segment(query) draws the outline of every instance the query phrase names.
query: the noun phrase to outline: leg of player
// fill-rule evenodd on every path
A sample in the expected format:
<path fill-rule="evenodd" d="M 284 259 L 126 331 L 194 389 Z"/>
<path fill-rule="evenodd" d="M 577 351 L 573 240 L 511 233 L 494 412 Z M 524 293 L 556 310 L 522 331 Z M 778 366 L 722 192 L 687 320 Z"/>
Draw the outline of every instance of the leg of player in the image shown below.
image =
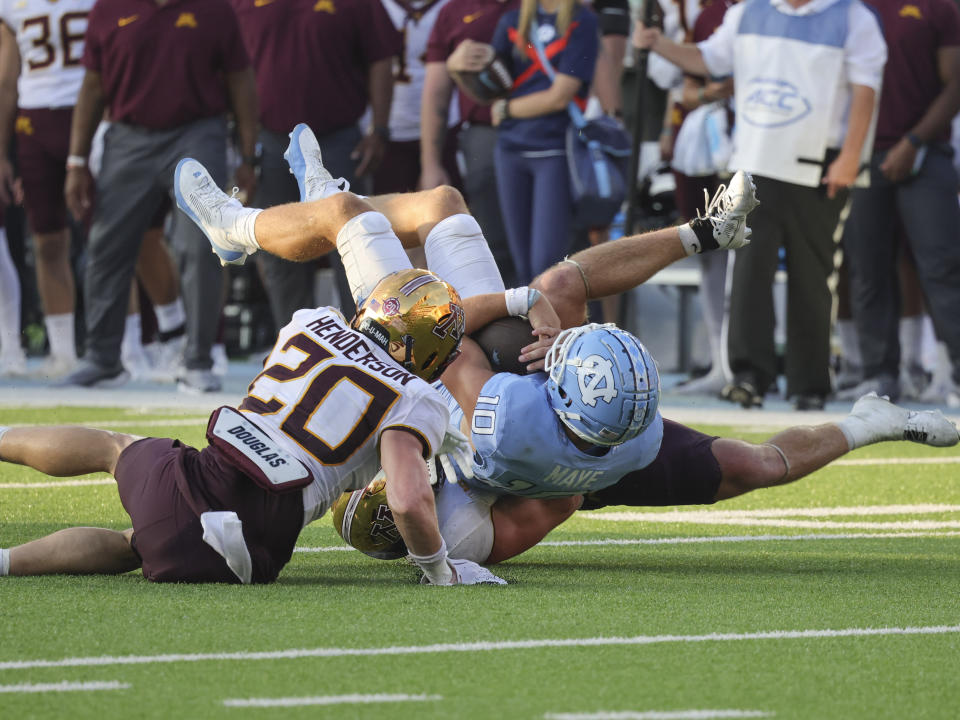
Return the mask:
<path fill-rule="evenodd" d="M 70 264 L 70 233 L 65 228 L 54 232 L 35 234 L 36 266 L 38 289 L 42 302 L 51 353 L 47 372 L 51 375 L 59 375 L 71 370 L 76 360 L 74 329 L 75 289 L 73 273 Z"/>
<path fill-rule="evenodd" d="M 960 440 L 957 429 L 940 411 L 914 411 L 899 407 L 871 392 L 857 401 L 848 416 L 839 422 L 812 427 L 796 427 L 785 430 L 759 446 L 728 438 L 719 438 L 712 444 L 712 451 L 720 466 L 722 474 L 716 500 L 727 499 L 756 489 L 790 483 L 810 474 L 854 449 L 879 442 L 898 440 L 906 440 L 936 447 L 955 446 Z"/>
<path fill-rule="evenodd" d="M 581 505 L 583 498 L 579 495 L 546 499 L 536 499 L 511 496 L 504 496 L 498 499 L 491 509 L 491 518 L 493 526 L 493 545 L 489 556 L 483 562 L 491 564 L 501 562 L 517 555 L 536 545 L 554 528 L 569 518 Z"/>
<path fill-rule="evenodd" d="M 727 186 L 721 186 L 707 206 L 705 214 L 684 225 L 632 236 L 586 249 L 557 264 L 536 278 L 531 285 L 547 295 L 566 327 L 582 324 L 586 317 L 586 301 L 615 295 L 640 285 L 661 269 L 684 257 L 720 248 L 736 249 L 748 243 L 750 231 L 745 222 L 747 215 L 758 205 L 752 180 L 747 173 L 737 172 Z"/>
<path fill-rule="evenodd" d="M 0 429 L 0 460 L 27 466 L 52 476 L 67 477 L 97 472 L 113 473 L 121 452 L 139 437 L 97 429 L 69 426 L 46 426 L 48 427 Z M 99 528 L 67 528 L 40 539 L 6 550 L 0 549 L 0 575 L 78 574 L 127 572 L 140 566 L 140 560 L 130 547 L 131 529 L 123 532 Z"/>

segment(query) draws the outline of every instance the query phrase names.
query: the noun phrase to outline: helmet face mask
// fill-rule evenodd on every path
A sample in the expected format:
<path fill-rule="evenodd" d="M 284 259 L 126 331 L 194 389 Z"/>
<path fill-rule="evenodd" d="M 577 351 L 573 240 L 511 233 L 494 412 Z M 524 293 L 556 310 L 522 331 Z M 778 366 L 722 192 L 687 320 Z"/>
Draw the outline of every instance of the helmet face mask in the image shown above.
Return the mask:
<path fill-rule="evenodd" d="M 592 324 L 562 331 L 546 355 L 545 369 L 549 375 L 546 387 L 550 402 L 562 423 L 580 438 L 594 445 L 609 446 L 623 443 L 640 434 L 655 418 L 659 400 L 659 378 L 655 361 L 638 339 L 612 324 Z"/>
<path fill-rule="evenodd" d="M 465 328 L 464 314 L 459 296 L 454 288 L 429 271 L 416 269 L 397 271 L 383 278 L 359 306 L 351 326 L 374 341 L 404 368 L 429 382 L 435 380 L 458 355 Z"/>

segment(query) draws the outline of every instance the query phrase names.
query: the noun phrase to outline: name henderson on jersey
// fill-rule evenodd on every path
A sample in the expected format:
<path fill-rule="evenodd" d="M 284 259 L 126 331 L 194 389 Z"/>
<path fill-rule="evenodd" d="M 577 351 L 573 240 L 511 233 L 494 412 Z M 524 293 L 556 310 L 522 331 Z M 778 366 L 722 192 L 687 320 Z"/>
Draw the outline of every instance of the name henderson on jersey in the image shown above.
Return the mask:
<path fill-rule="evenodd" d="M 405 386 L 417 376 L 404 370 L 394 363 L 381 360 L 371 352 L 371 348 L 357 332 L 341 325 L 333 318 L 328 316 L 314 320 L 306 324 L 306 328 L 329 345 L 339 351 L 342 356 L 385 378 L 394 380 Z"/>

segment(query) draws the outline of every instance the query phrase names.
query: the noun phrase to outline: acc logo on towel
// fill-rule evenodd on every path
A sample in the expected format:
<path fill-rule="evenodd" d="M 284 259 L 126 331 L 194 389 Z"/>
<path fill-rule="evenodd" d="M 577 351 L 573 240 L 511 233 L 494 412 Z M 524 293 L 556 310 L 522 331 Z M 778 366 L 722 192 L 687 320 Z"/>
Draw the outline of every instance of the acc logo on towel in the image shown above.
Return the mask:
<path fill-rule="evenodd" d="M 810 101 L 801 95 L 797 87 L 788 81 L 764 78 L 756 78 L 748 82 L 746 89 L 742 115 L 744 120 L 753 126 L 772 128 L 784 126 L 797 122 L 810 114 L 812 107 Z"/>

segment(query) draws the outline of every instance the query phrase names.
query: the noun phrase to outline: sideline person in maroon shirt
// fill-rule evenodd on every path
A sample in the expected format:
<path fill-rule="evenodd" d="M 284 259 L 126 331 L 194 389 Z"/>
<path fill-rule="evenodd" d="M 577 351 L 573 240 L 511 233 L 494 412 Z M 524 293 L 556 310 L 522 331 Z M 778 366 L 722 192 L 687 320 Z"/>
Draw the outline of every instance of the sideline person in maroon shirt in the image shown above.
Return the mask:
<path fill-rule="evenodd" d="M 448 71 L 448 61 L 455 62 L 471 46 L 469 41 L 489 43 L 501 16 L 509 10 L 519 7 L 519 0 L 451 0 L 440 12 L 431 34 L 426 53 L 426 68 L 421 113 L 421 167 L 420 188 L 427 189 L 451 183 L 451 179 L 443 167 L 443 150 L 446 139 L 448 111 L 455 85 Z M 512 286 L 515 273 L 508 247 L 497 191 L 493 162 L 497 131 L 492 127 L 489 108 L 476 102 L 460 91 L 459 102 L 462 125 L 458 137 L 458 145 L 465 164 L 463 183 L 470 209 L 482 228 L 507 286 Z"/>
<path fill-rule="evenodd" d="M 225 0 L 99 0 L 90 12 L 83 59 L 86 70 L 73 117 L 65 189 L 67 205 L 78 220 L 93 210 L 85 281 L 86 353 L 77 370 L 65 379 L 64 384 L 86 386 L 118 385 L 127 379 L 119 358 L 127 298 L 142 237 L 166 195 L 172 194 L 173 170 L 181 156 L 202 157 L 219 184 L 226 180 L 226 111 L 233 112 L 243 163 L 237 171 L 237 184 L 251 196 L 255 188 L 256 96 L 254 78 L 233 11 Z M 220 381 L 211 371 L 210 350 L 216 336 L 223 275 L 197 227 L 177 212 L 170 241 L 184 255 L 182 284 L 187 316 L 187 340 L 180 389 L 199 393 L 220 389 Z M 106 107 L 113 122 L 105 137 L 102 167 L 95 186 L 86 166 L 93 135 Z"/>
<path fill-rule="evenodd" d="M 298 123 L 305 122 L 316 132 L 325 165 L 363 194 L 360 183 L 378 167 L 386 149 L 393 83 L 392 64 L 401 49 L 401 38 L 378 0 L 230 0 L 255 71 L 260 107 L 261 129 L 259 139 L 262 148 L 260 184 L 253 204 L 262 208 L 299 200 L 299 191 L 282 156 L 289 141 L 288 134 Z M 271 256 L 257 258 L 277 328 L 284 326 L 297 309 L 314 306 L 314 263 L 293 263 Z M 341 306 L 350 315 L 351 295 L 338 258 L 330 258 L 337 275 Z M 365 134 L 358 125 L 369 103 L 372 111 L 372 125 Z"/>
<path fill-rule="evenodd" d="M 855 189 L 843 241 L 849 265 L 851 304 L 863 361 L 864 382 L 850 392 L 877 390 L 896 399 L 900 392 L 900 294 L 897 288 L 898 227 L 902 226 L 939 340 L 945 344 L 953 364 L 954 394 L 960 378 L 960 211 L 957 201 L 958 178 L 952 160 L 953 151 L 950 145 L 951 121 L 960 109 L 960 12 L 953 0 L 864 0 L 880 17 L 889 53 L 883 79 L 869 187 Z"/>

